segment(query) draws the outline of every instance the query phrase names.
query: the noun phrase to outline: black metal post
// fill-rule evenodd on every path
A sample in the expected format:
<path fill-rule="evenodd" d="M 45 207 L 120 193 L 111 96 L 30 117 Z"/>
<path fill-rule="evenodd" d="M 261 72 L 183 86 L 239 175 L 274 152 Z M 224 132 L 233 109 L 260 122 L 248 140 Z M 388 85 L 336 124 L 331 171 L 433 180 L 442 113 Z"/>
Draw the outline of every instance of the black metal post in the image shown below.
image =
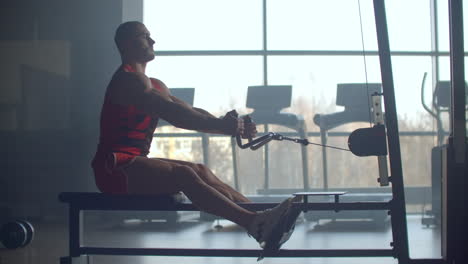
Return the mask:
<path fill-rule="evenodd" d="M 327 148 L 323 147 L 322 148 L 322 161 L 323 181 L 323 190 L 326 191 L 328 190 L 328 171 L 327 152 Z M 321 128 L 320 130 L 321 144 L 326 145 L 327 145 L 327 129 L 323 129 Z"/>
<path fill-rule="evenodd" d="M 391 217 L 393 240 L 393 244 L 396 255 L 400 263 L 409 263 L 409 258 L 408 239 L 403 177 L 399 137 L 398 121 L 397 116 L 394 87 L 390 51 L 388 31 L 387 27 L 385 5 L 384 0 L 374 0 L 374 10 L 377 34 L 381 72 L 382 84 L 384 96 L 387 133 L 389 152 L 391 180 L 393 197 L 392 202 Z"/>
<path fill-rule="evenodd" d="M 464 59 L 464 45 L 463 12 L 463 1 L 459 0 L 449 0 L 450 44 L 450 56 L 451 78 L 451 89 L 452 93 L 451 100 L 451 136 L 454 139 L 455 163 L 465 163 L 465 149 L 466 127 L 466 96 L 465 92 Z"/>
<path fill-rule="evenodd" d="M 81 243 L 82 239 L 82 230 L 81 226 L 82 214 L 81 210 L 75 206 L 74 207 L 71 203 L 69 210 L 69 255 L 72 257 L 77 257 L 81 255 L 80 250 Z"/>
<path fill-rule="evenodd" d="M 233 137 L 231 137 L 231 141 L 232 159 L 233 166 L 234 182 L 234 186 L 237 191 L 241 191 L 240 188 L 239 182 L 238 167 L 238 159 L 237 154 L 236 139 Z"/>
<path fill-rule="evenodd" d="M 264 148 L 264 189 L 267 190 L 270 188 L 270 177 L 269 158 L 269 147 L 267 143 Z M 265 133 L 268 133 L 269 131 L 269 125 L 267 124 L 264 125 L 265 129 Z"/>
<path fill-rule="evenodd" d="M 459 264 L 466 263 L 468 255 L 466 248 L 468 239 L 467 237 L 468 233 L 466 225 L 466 221 L 468 221 L 466 188 L 468 183 L 467 178 L 467 172 L 466 110 L 466 103 L 464 67 L 464 51 L 463 8 L 463 1 L 459 0 L 449 0 L 450 51 L 451 83 L 451 110 L 450 135 L 447 149 L 445 155 L 445 160 L 446 172 L 443 187 L 444 213 L 443 222 L 445 233 L 443 236 L 443 255 L 448 263 Z"/>

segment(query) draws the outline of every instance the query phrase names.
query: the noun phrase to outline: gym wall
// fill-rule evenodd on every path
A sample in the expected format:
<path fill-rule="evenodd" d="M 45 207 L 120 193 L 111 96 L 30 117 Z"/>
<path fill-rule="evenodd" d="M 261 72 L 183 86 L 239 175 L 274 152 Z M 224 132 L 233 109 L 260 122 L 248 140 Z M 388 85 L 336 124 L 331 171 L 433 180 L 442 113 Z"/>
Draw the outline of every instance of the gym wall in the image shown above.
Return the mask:
<path fill-rule="evenodd" d="M 0 80 L 0 152 L 0 165 L 2 169 L 0 176 L 0 218 L 21 217 L 54 217 L 63 216 L 64 209 L 57 201 L 57 194 L 62 191 L 92 191 L 96 190 L 90 164 L 98 140 L 99 113 L 106 86 L 113 72 L 120 65 L 120 58 L 113 42 L 113 35 L 116 28 L 121 22 L 131 19 L 142 20 L 142 1 L 118 0 L 83 0 L 77 1 L 49 0 L 43 1 L 21 0 L 19 1 L 1 1 L 0 6 Z"/>

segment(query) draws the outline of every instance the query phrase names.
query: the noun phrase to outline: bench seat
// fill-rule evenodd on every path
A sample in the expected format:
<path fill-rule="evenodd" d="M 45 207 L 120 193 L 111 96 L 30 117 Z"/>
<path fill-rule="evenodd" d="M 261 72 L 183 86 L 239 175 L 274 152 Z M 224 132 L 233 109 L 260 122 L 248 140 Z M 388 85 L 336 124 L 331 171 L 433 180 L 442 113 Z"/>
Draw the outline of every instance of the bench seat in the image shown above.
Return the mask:
<path fill-rule="evenodd" d="M 125 194 L 109 194 L 93 192 L 63 192 L 59 194 L 59 201 L 65 203 L 69 203 L 71 207 L 86 210 L 160 210 L 164 211 L 166 207 L 170 208 L 188 201 L 182 193 L 171 195 L 147 195 Z"/>
<path fill-rule="evenodd" d="M 87 210 L 120 211 L 201 211 L 181 194 L 156 196 L 146 195 L 114 194 L 83 192 L 64 192 L 59 194 L 59 201 L 68 204 L 69 210 L 69 255 L 60 259 L 60 264 L 68 264 L 79 263 L 83 260 L 89 263 L 89 255 L 133 255 L 146 256 L 150 255 L 157 256 L 200 256 L 249 257 L 257 257 L 262 253 L 262 249 L 210 249 L 188 248 L 126 248 L 92 247 L 82 245 L 84 225 L 83 212 Z M 282 249 L 270 256 L 279 257 L 312 257 L 335 256 L 394 256 L 393 249 L 357 250 L 342 250 L 298 249 L 290 250 Z M 311 210 L 387 210 L 391 208 L 391 204 L 382 202 L 360 203 L 340 203 L 336 198 L 334 202 L 316 203 L 305 201 L 294 205 L 298 210 L 306 211 Z M 249 210 L 256 211 L 264 210 L 276 206 L 278 202 L 255 202 L 251 203 L 238 203 L 238 205 Z M 338 196 L 342 193 L 325 193 L 315 194 L 307 193 L 307 195 Z"/>

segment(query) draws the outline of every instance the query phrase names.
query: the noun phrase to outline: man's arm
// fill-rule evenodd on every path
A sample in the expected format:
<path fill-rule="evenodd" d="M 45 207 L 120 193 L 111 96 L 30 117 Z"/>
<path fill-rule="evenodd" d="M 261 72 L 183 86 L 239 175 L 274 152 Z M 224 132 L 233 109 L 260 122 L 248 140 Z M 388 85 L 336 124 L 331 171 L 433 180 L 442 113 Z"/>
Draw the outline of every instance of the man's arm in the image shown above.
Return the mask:
<path fill-rule="evenodd" d="M 216 117 L 207 111 L 203 109 L 194 107 L 190 105 L 185 102 L 174 96 L 170 95 L 170 97 L 173 101 L 178 103 L 183 104 L 187 107 L 191 108 L 195 111 L 196 111 L 202 115 L 206 116 L 208 118 L 218 118 Z M 215 129 L 197 129 L 197 131 L 206 133 L 221 134 L 227 134 L 223 132 L 223 131 Z"/>
<path fill-rule="evenodd" d="M 157 115 L 175 126 L 180 128 L 201 131 L 217 131 L 223 134 L 234 135 L 238 133 L 239 126 L 237 121 L 217 118 L 213 116 L 196 110 L 192 107 L 181 100 L 173 99 L 174 97 L 156 90 L 152 87 L 150 79 L 142 73 L 132 72 L 124 72 L 119 74 L 111 81 L 110 88 L 110 100 L 114 103 L 125 105 L 134 105 L 139 109 L 150 114 Z"/>
<path fill-rule="evenodd" d="M 194 110 L 200 112 L 202 114 L 209 115 L 207 116 L 216 117 L 212 115 L 212 114 L 205 110 L 200 108 L 193 107 Z"/>
<path fill-rule="evenodd" d="M 240 128 L 239 132 L 243 138 L 251 138 L 255 137 L 257 132 L 256 125 L 250 118 L 250 122 L 246 123 L 244 118 L 237 118 L 237 114 L 232 116 L 231 112 L 226 113 L 226 115 L 222 119 L 233 118 L 237 119 L 238 125 Z M 192 107 L 192 109 L 196 111 L 209 117 L 215 118 L 217 118 L 204 109 L 193 107 L 185 102 L 181 100 L 176 97 L 171 95 L 172 96 L 170 96 L 173 101 L 179 102 L 182 104 L 186 104 L 188 108 L 189 107 Z M 205 129 L 203 130 L 197 130 L 197 131 L 206 133 L 221 134 L 226 134 L 221 131 L 217 130 L 211 130 Z"/>

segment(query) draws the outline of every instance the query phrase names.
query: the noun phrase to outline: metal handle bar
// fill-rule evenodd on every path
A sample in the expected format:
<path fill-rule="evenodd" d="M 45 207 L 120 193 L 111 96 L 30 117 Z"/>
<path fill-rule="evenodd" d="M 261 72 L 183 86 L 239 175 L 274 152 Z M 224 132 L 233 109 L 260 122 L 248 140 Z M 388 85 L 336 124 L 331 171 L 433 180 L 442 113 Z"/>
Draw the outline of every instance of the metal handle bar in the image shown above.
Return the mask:
<path fill-rule="evenodd" d="M 237 135 L 236 138 L 238 146 L 242 149 L 250 148 L 252 150 L 256 150 L 273 140 L 280 140 L 278 141 L 286 140 L 291 141 L 305 145 L 306 145 L 310 144 L 307 139 L 297 139 L 286 137 L 282 135 L 277 133 L 270 132 L 262 136 L 252 140 L 245 144 L 242 144 L 242 140 L 240 135 Z"/>
<path fill-rule="evenodd" d="M 306 139 L 292 138 L 287 137 L 277 133 L 270 132 L 265 135 L 260 137 L 253 140 L 249 139 L 249 142 L 245 144 L 242 144 L 242 140 L 240 135 L 236 135 L 237 145 L 242 149 L 250 148 L 252 150 L 256 150 L 266 144 L 273 140 L 283 141 L 284 140 L 290 141 L 301 144 L 305 146 L 309 145 L 309 144 L 341 150 L 347 151 L 351 151 L 348 149 L 346 149 L 338 147 L 310 142 Z"/>
<path fill-rule="evenodd" d="M 302 139 L 296 138 L 290 138 L 277 133 L 272 132 L 268 132 L 268 133 L 262 136 L 255 139 L 249 138 L 248 139 L 249 142 L 245 144 L 242 144 L 242 139 L 240 135 L 236 135 L 237 145 L 242 149 L 250 148 L 252 150 L 256 150 L 273 140 L 283 141 L 284 140 L 290 141 L 301 144 L 305 146 L 309 145 L 309 144 L 326 147 L 343 150 L 350 151 L 349 149 L 345 149 L 316 143 L 309 142 L 306 138 Z M 249 115 L 244 116 L 244 122 L 247 123 L 253 122 Z M 235 110 L 227 113 L 235 117 L 239 116 Z"/>
<path fill-rule="evenodd" d="M 236 138 L 238 146 L 242 149 L 250 148 L 253 150 L 255 150 L 266 144 L 272 140 L 275 133 L 271 132 L 267 133 L 267 134 L 252 140 L 249 139 L 249 142 L 245 144 L 242 144 L 242 140 L 240 135 L 237 135 Z"/>

